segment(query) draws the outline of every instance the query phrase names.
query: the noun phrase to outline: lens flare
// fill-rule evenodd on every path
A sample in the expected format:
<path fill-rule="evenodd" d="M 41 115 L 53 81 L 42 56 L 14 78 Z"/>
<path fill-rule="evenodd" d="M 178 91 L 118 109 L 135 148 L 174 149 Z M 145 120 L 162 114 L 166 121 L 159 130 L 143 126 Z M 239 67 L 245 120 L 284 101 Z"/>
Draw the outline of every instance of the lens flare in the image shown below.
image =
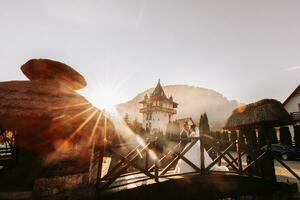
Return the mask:
<path fill-rule="evenodd" d="M 122 102 L 123 98 L 122 93 L 120 88 L 116 86 L 107 84 L 98 84 L 98 85 L 89 91 L 87 95 L 84 96 L 92 103 L 93 107 L 94 106 L 109 113 L 114 112 L 115 112 L 115 106 L 121 102 Z"/>

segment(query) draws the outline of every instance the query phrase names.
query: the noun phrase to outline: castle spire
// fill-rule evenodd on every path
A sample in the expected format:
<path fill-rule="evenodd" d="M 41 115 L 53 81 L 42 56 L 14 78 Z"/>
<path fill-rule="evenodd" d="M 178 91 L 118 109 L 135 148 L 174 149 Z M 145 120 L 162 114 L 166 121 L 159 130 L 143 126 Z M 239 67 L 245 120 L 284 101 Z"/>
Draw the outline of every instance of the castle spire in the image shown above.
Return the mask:
<path fill-rule="evenodd" d="M 153 97 L 156 97 L 160 99 L 167 99 L 166 95 L 160 83 L 160 79 L 159 79 L 157 84 L 152 94 Z"/>

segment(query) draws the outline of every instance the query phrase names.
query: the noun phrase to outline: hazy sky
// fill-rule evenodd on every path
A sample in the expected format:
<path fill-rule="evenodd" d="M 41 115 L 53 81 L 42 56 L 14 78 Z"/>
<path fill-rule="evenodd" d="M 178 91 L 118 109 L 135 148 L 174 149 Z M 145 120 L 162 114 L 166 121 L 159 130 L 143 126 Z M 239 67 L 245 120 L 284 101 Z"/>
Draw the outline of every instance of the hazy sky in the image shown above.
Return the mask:
<path fill-rule="evenodd" d="M 117 84 L 121 89 L 118 101 L 126 101 L 145 89 L 154 86 L 160 77 L 162 84 L 185 84 L 214 89 L 230 99 L 234 99 L 246 103 L 268 97 L 283 100 L 293 91 L 300 82 L 300 1 L 276 0 L 208 0 L 204 1 L 198 0 L 108 0 L 104 1 L 98 0 L 50 0 L 46 1 L 28 0 L 24 1 L 16 0 L 0 0 L 0 81 L 26 79 L 18 68 L 30 58 L 49 58 L 64 62 L 72 66 L 86 77 L 90 87 L 81 92 L 89 94 L 91 86 Z"/>

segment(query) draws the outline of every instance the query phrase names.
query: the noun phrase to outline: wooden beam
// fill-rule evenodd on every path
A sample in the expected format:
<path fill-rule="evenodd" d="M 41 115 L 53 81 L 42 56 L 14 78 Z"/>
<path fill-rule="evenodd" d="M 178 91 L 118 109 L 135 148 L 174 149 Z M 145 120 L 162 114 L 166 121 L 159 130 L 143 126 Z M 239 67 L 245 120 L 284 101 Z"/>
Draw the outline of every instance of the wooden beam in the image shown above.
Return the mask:
<path fill-rule="evenodd" d="M 236 143 L 234 142 L 230 144 L 221 155 L 220 155 L 210 164 L 205 168 L 206 171 L 210 170 L 210 168 L 214 166 L 221 158 L 222 160 L 222 158 L 226 153 L 226 152 L 230 150 L 230 148 Z"/>
<path fill-rule="evenodd" d="M 174 154 L 176 156 L 178 156 L 170 162 L 163 170 L 160 175 L 163 175 L 168 172 L 168 170 L 181 158 L 178 155 Z M 179 154 L 184 155 L 192 148 L 190 147 L 192 147 L 196 144 L 197 140 L 192 141 L 190 144 L 189 144 L 187 148 L 184 148 L 182 152 Z"/>

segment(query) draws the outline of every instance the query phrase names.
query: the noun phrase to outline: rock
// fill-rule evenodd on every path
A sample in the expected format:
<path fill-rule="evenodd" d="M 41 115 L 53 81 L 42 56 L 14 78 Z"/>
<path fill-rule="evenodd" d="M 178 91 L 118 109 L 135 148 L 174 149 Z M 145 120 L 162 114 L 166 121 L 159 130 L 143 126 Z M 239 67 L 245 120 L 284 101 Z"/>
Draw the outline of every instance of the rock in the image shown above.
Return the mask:
<path fill-rule="evenodd" d="M 21 69 L 22 71 L 26 76 L 29 80 L 36 80 L 45 81 L 49 80 L 56 81 L 60 83 L 64 84 L 74 90 L 82 89 L 82 88 L 86 87 L 87 84 L 83 76 L 66 64 L 48 59 L 31 59 L 23 65 L 22 65 Z"/>

